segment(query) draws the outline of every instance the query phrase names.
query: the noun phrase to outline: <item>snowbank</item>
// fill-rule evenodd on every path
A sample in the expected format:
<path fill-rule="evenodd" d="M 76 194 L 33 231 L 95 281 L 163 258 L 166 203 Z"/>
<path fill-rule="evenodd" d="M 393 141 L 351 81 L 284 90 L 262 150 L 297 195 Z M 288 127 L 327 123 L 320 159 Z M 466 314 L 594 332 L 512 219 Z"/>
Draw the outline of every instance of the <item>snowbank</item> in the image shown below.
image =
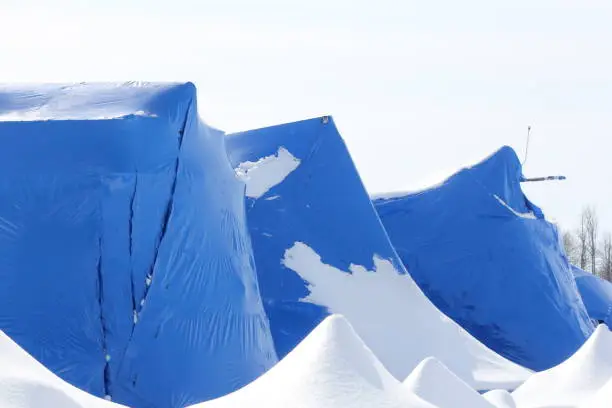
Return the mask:
<path fill-rule="evenodd" d="M 535 374 L 514 392 L 513 396 L 519 408 L 536 408 L 579 407 L 599 392 L 612 377 L 612 334 L 603 323 L 596 330 L 586 343 L 570 358 L 557 366 L 545 371 Z M 612 405 L 612 400 L 608 400 L 608 407 Z M 605 389 L 604 394 L 611 392 Z"/>
<path fill-rule="evenodd" d="M 497 408 L 517 408 L 516 404 L 513 397 L 508 391 L 504 390 L 494 390 L 488 392 L 483 395 L 483 397 Z"/>
<path fill-rule="evenodd" d="M 0 330 L 0 407 L 5 408 L 118 408 L 122 406 L 93 396 L 65 382 L 43 366 L 15 343 L 4 333 Z"/>
<path fill-rule="evenodd" d="M 457 324 L 438 311 L 420 291 L 409 275 L 399 273 L 390 261 L 374 257 L 375 268 L 371 271 L 360 265 L 352 265 L 349 271 L 343 271 L 322 262 L 321 257 L 311 248 L 300 241 L 285 252 L 283 264 L 309 283 L 310 294 L 303 301 L 325 306 L 330 312 L 345 315 L 360 336 L 393 375 L 397 378 L 404 378 L 424 359 L 431 356 L 438 358 L 464 381 L 475 389 L 484 390 L 499 388 L 513 389 L 529 377 L 531 372 L 502 358 L 476 340 Z"/>
<path fill-rule="evenodd" d="M 404 388 L 408 390 L 424 400 L 433 404 L 440 408 L 455 408 L 459 407 L 474 408 L 496 408 L 492 404 L 485 399 L 467 384 L 460 379 L 438 360 L 431 357 L 422 361 L 403 383 Z"/>
<path fill-rule="evenodd" d="M 437 408 L 402 389 L 401 385 L 383 366 L 368 347 L 362 341 L 345 318 L 337 315 L 327 318 L 301 343 L 280 362 L 268 372 L 247 386 L 227 396 L 193 406 L 199 408 L 223 408 L 252 407 L 283 408 Z"/>
<path fill-rule="evenodd" d="M 599 391 L 579 407 L 581 408 L 610 408 L 612 405 L 612 377 Z"/>

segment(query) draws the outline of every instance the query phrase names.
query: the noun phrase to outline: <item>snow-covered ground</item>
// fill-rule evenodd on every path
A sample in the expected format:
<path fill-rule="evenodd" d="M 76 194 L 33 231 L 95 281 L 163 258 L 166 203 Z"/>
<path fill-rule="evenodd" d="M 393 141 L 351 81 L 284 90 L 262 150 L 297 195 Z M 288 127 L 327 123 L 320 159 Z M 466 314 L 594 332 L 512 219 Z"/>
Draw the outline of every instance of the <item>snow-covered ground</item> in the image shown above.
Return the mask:
<path fill-rule="evenodd" d="M 603 389 L 612 378 L 612 334 L 606 326 L 601 324 L 585 344 L 569 359 L 557 366 L 545 371 L 535 374 L 514 392 L 513 396 L 519 408 L 561 408 L 580 407 L 601 390 L 603 394 L 610 394 L 610 384 L 607 391 Z M 612 400 L 609 400 L 607 406 L 612 408 Z"/>
<path fill-rule="evenodd" d="M 491 402 L 491 404 L 497 408 L 517 408 L 515 400 L 509 392 L 505 390 L 493 390 L 484 394 L 483 396 L 487 401 Z"/>
<path fill-rule="evenodd" d="M 476 408 L 494 408 L 494 406 L 481 395 L 460 379 L 438 360 L 432 356 L 422 361 L 404 381 L 403 385 L 405 389 L 440 408 L 454 408 L 458 406 Z M 443 385 L 443 392 L 441 392 L 441 385 Z"/>
<path fill-rule="evenodd" d="M 90 395 L 67 383 L 51 372 L 22 349 L 4 333 L 0 330 L 0 407 L 5 408 L 117 408 L 122 406 Z"/>
<path fill-rule="evenodd" d="M 269 408 L 329 408 L 344 407 L 367 408 L 375 407 L 402 408 L 435 408 L 401 387 L 401 383 L 388 372 L 368 347 L 362 341 L 345 318 L 338 316 L 330 316 L 319 325 L 311 334 L 270 371 L 249 385 L 234 393 L 216 400 L 197 405 L 198 408 L 264 407 Z"/>
<path fill-rule="evenodd" d="M 480 395 L 458 377 L 436 358 L 428 358 L 421 362 L 403 382 L 393 377 L 344 316 L 332 315 L 326 319 L 300 344 L 271 370 L 244 388 L 221 398 L 192 406 L 192 408 L 238 408 L 251 407 L 274 408 L 552 408 L 612 408 L 612 333 L 603 324 L 576 354 L 558 366 L 534 375 L 512 394 L 504 390 L 496 390 Z M 120 408 L 120 405 L 94 397 L 69 385 L 47 370 L 0 331 L 0 408 Z"/>

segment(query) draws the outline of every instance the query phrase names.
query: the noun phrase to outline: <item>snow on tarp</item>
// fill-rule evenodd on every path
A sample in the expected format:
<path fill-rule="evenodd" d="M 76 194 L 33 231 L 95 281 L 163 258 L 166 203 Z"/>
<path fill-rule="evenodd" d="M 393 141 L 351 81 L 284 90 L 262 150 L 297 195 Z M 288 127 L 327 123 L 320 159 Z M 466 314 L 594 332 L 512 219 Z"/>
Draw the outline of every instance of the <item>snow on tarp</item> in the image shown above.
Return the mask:
<path fill-rule="evenodd" d="M 243 186 L 228 163 L 222 133 L 205 125 L 198 117 L 195 87 L 191 84 L 129 84 L 91 84 L 0 87 L 0 301 L 0 328 L 34 357 L 65 380 L 97 396 L 105 396 L 134 407 L 178 407 L 223 395 L 248 383 L 276 362 L 273 344 L 259 294 L 244 213 Z"/>
<path fill-rule="evenodd" d="M 602 279 L 575 266 L 572 266 L 572 271 L 580 294 L 587 311 L 592 320 L 598 323 L 606 323 L 612 330 L 612 283 Z"/>
<path fill-rule="evenodd" d="M 485 344 L 509 359 L 529 368 L 540 370 L 556 365 L 570 356 L 582 345 L 593 329 L 572 277 L 569 264 L 561 246 L 556 228 L 545 220 L 542 211 L 525 197 L 520 187 L 522 172 L 519 160 L 512 148 L 504 147 L 479 164 L 463 169 L 436 187 L 416 193 L 398 197 L 374 199 L 374 204 L 391 241 L 409 273 L 435 305 Z"/>
<path fill-rule="evenodd" d="M 245 162 L 256 163 L 262 158 L 273 156 L 282 148 L 301 163 L 258 199 L 247 198 L 247 215 L 262 296 L 278 354 L 282 357 L 291 350 L 331 312 L 345 315 L 357 332 L 396 378 L 404 378 L 426 357 L 435 356 L 466 382 L 477 389 L 514 388 L 528 377 L 530 372 L 498 356 L 437 310 L 427 299 L 406 272 L 396 255 L 376 214 L 343 141 L 330 118 L 325 117 L 229 135 L 226 142 L 232 163 L 237 169 Z"/>
<path fill-rule="evenodd" d="M 242 162 L 235 170 L 239 178 L 244 181 L 246 185 L 246 189 L 245 193 L 247 197 L 258 198 L 265 194 L 269 189 L 283 181 L 289 173 L 291 173 L 299 165 L 300 161 L 294 157 L 285 149 L 281 147 L 275 155 L 268 156 L 260 159 L 256 162 Z"/>
<path fill-rule="evenodd" d="M 606 326 L 601 324 L 583 346 L 572 356 L 562 363 L 548 370 L 535 374 L 521 386 L 512 393 L 518 408 L 578 408 L 601 391 L 612 378 L 612 334 Z M 608 401 L 608 406 L 612 406 L 612 401 Z M 608 388 L 605 393 L 611 392 Z"/>
<path fill-rule="evenodd" d="M 273 368 L 249 385 L 231 394 L 215 400 L 196 405 L 192 408 L 227 408 L 250 407 L 281 408 L 370 408 L 374 407 L 397 408 L 437 408 L 423 401 L 406 390 L 402 389 L 401 385 L 385 368 L 359 337 L 346 319 L 341 316 L 334 315 L 327 318 L 291 352 Z M 455 408 L 473 408 L 466 406 L 458 406 Z"/>
<path fill-rule="evenodd" d="M 112 408 L 120 408 L 121 406 L 93 396 L 67 383 L 51 372 L 22 349 L 0 330 L 0 407 L 5 408 Z"/>

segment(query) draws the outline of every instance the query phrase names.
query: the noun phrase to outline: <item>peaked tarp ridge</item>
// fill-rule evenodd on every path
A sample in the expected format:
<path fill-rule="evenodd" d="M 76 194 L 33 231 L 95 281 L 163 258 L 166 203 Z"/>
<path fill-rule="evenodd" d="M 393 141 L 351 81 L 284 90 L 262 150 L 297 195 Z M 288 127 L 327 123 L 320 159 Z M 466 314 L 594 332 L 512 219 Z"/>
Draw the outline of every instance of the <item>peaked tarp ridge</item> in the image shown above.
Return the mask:
<path fill-rule="evenodd" d="M 347 206 L 332 215 L 336 225 L 320 225 L 331 216 L 325 213 L 328 209 L 328 202 L 344 202 L 348 200 L 345 193 L 357 194 L 365 190 L 359 177 L 352 177 L 357 171 L 331 118 L 323 117 L 227 135 L 226 143 L 230 160 L 236 168 L 242 163 L 277 155 L 283 148 L 301 161 L 290 177 L 300 182 L 281 182 L 271 187 L 267 193 L 256 199 L 247 197 L 247 215 L 259 276 L 260 290 L 269 319 L 277 353 L 281 358 L 290 351 L 329 314 L 322 306 L 298 301 L 308 296 L 309 290 L 300 276 L 280 264 L 285 252 L 297 242 L 305 242 L 315 248 L 324 262 L 347 271 L 352 263 L 361 265 L 374 270 L 373 255 L 394 260 L 396 256 L 377 217 L 370 214 L 373 210 L 372 206 Z M 351 229 L 350 235 L 341 227 L 349 225 Z M 399 259 L 396 266 L 401 269 Z M 319 225 L 321 229 L 310 227 Z"/>
<path fill-rule="evenodd" d="M 228 135 L 226 143 L 230 159 L 238 175 L 247 182 L 247 217 L 255 258 L 260 288 L 278 355 L 282 357 L 288 353 L 330 313 L 343 314 L 386 367 L 397 378 L 404 378 L 424 358 L 434 355 L 472 386 L 480 390 L 499 388 L 513 389 L 530 375 L 529 371 L 494 353 L 441 313 L 425 296 L 407 273 L 391 244 L 364 187 L 346 146 L 330 117 L 323 117 Z"/>
<path fill-rule="evenodd" d="M 480 163 L 460 171 L 438 186 L 416 193 L 389 199 L 375 199 L 374 204 L 396 250 L 409 272 L 434 304 L 489 347 L 506 357 L 524 366 L 537 370 L 549 368 L 568 358 L 581 346 L 594 329 L 580 299 L 555 227 L 546 221 L 541 210 L 527 199 L 521 190 L 522 170 L 516 153 L 509 147 L 504 147 Z"/>
<path fill-rule="evenodd" d="M 589 315 L 595 324 L 605 323 L 612 331 L 612 283 L 600 278 L 597 276 L 572 265 L 572 272 L 584 304 Z"/>
<path fill-rule="evenodd" d="M 209 127 L 199 119 L 194 84 L 125 84 L 88 84 L 0 87 L 0 310 L 0 329 L 57 375 L 84 390 L 133 407 L 180 407 L 229 393 L 253 380 L 276 362 L 272 339 L 259 294 L 245 218 L 242 183 L 238 181 L 226 157 L 223 133 Z"/>

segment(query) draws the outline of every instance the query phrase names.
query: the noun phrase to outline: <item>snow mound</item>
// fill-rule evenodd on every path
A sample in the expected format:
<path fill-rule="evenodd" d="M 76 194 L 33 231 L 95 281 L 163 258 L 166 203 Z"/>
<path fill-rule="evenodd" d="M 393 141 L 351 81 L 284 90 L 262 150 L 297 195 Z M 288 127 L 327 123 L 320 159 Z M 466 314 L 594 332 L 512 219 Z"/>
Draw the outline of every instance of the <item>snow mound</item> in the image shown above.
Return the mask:
<path fill-rule="evenodd" d="M 284 147 L 280 147 L 275 155 L 266 156 L 261 158 L 255 162 L 248 161 L 240 163 L 235 169 L 237 175 L 246 185 L 246 189 L 245 196 L 252 198 L 260 198 L 265 194 L 273 187 L 279 184 L 293 171 L 299 166 L 300 160 L 295 157 Z"/>
<path fill-rule="evenodd" d="M 117 408 L 122 406 L 93 396 L 65 382 L 43 366 L 8 337 L 4 332 L 0 331 L 0 407 L 5 408 Z"/>
<path fill-rule="evenodd" d="M 280 408 L 368 408 L 374 407 L 389 408 L 437 408 L 402 389 L 401 385 L 383 366 L 368 347 L 362 341 L 345 318 L 337 314 L 328 317 L 292 351 L 272 369 L 252 383 L 233 393 L 215 400 L 193 406 L 198 408 L 253 407 Z"/>
<path fill-rule="evenodd" d="M 548 370 L 535 374 L 512 394 L 519 408 L 566 407 L 578 407 L 601 390 L 612 377 L 612 333 L 602 323 L 588 340 L 574 355 L 564 362 Z M 608 402 L 607 406 L 611 406 L 612 402 Z"/>
<path fill-rule="evenodd" d="M 403 383 L 404 388 L 418 396 L 424 400 L 433 404 L 440 408 L 456 408 L 460 407 L 471 408 L 493 408 L 495 407 L 453 373 L 443 364 L 435 358 L 429 357 L 421 362 Z"/>
<path fill-rule="evenodd" d="M 474 338 L 456 323 L 438 311 L 422 293 L 409 275 L 399 273 L 390 261 L 374 256 L 374 272 L 360 265 L 351 265 L 350 274 L 322 262 L 321 257 L 305 243 L 297 242 L 285 252 L 283 264 L 308 282 L 310 294 L 301 301 L 325 306 L 330 312 L 346 316 L 361 337 L 390 372 L 397 378 L 404 378 L 425 358 L 434 356 L 471 387 L 479 390 L 502 389 L 514 389 L 530 376 L 531 372 L 499 356 Z"/>
<path fill-rule="evenodd" d="M 612 405 L 612 377 L 594 396 L 593 396 L 580 406 L 580 408 L 610 408 Z"/>
<path fill-rule="evenodd" d="M 482 396 L 497 408 L 517 408 L 515 401 L 511 394 L 505 390 L 495 390 L 487 392 Z"/>

